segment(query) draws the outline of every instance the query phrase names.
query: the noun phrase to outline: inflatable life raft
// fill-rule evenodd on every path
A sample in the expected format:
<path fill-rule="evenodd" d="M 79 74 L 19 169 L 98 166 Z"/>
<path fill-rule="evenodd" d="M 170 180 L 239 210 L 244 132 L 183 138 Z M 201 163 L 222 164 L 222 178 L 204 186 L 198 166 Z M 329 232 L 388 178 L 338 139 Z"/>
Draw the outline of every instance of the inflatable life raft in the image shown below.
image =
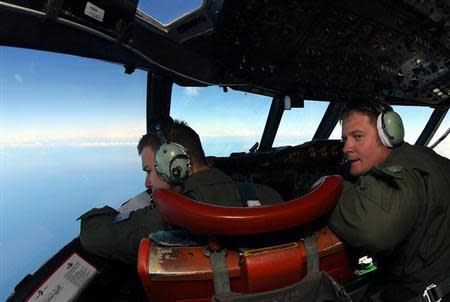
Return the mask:
<path fill-rule="evenodd" d="M 311 192 L 300 198 L 280 204 L 247 208 L 230 208 L 210 205 L 192 200 L 176 193 L 164 190 L 155 192 L 153 197 L 158 208 L 168 223 L 182 227 L 194 233 L 207 235 L 209 239 L 207 246 L 165 246 L 159 245 L 146 238 L 141 241 L 138 257 L 138 274 L 151 302 L 190 301 L 210 301 L 215 292 L 214 273 L 209 256 L 213 252 L 226 250 L 225 257 L 226 272 L 232 291 L 240 293 L 259 293 L 285 287 L 295 283 L 302 279 L 307 273 L 306 265 L 308 256 L 304 241 L 300 239 L 279 245 L 246 250 L 232 249 L 222 246 L 220 238 L 224 236 L 256 235 L 296 228 L 307 225 L 332 210 L 341 193 L 343 182 L 341 176 L 327 176 L 316 182 Z M 335 280 L 342 283 L 352 278 L 353 274 L 348 256 L 343 244 L 328 228 L 324 227 L 315 232 L 318 251 L 320 270 L 328 272 Z"/>

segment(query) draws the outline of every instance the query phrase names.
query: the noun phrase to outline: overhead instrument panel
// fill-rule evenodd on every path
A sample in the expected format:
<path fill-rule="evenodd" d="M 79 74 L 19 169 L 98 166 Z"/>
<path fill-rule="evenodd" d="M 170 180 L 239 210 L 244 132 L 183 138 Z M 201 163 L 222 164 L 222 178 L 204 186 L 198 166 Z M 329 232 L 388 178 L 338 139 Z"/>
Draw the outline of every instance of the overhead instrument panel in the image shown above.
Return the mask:
<path fill-rule="evenodd" d="M 391 104 L 422 105 L 446 108 L 450 107 L 450 3 L 446 0 L 417 1 L 357 0 L 332 1 L 320 0 L 286 0 L 272 1 L 250 0 L 204 0 L 200 7 L 168 24 L 158 23 L 150 16 L 137 9 L 137 0 L 86 1 L 64 0 L 9 0 L 0 2 L 0 45 L 25 47 L 67 53 L 115 62 L 125 65 L 128 73 L 137 68 L 159 72 L 181 86 L 202 86 L 215 85 L 272 96 L 289 96 L 293 99 L 305 100 L 345 101 L 363 99 L 387 99 Z"/>
<path fill-rule="evenodd" d="M 236 1 L 225 3 L 216 29 L 214 48 L 204 47 L 211 38 L 206 36 L 204 41 L 192 41 L 190 46 L 211 56 L 226 64 L 222 82 L 244 85 L 238 89 L 251 91 L 260 88 L 309 99 L 343 100 L 365 98 L 387 98 L 393 102 L 409 104 L 415 102 L 426 103 L 436 106 L 450 103 L 449 73 L 450 63 L 449 43 L 450 39 L 450 6 L 448 1 L 426 1 L 425 5 L 414 1 L 394 2 L 386 1 Z"/>

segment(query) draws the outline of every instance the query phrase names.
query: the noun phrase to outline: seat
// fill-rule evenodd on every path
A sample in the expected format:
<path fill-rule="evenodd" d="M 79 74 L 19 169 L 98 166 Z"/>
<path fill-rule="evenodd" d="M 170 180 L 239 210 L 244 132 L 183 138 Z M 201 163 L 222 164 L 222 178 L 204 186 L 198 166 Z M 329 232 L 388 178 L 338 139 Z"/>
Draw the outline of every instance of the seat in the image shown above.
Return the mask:
<path fill-rule="evenodd" d="M 213 273 L 206 251 L 210 248 L 217 248 L 217 239 L 222 235 L 233 236 L 262 234 L 289 229 L 309 224 L 331 210 L 337 201 L 341 192 L 343 182 L 341 176 L 327 176 L 318 181 L 311 192 L 302 197 L 280 204 L 248 208 L 230 208 L 211 205 L 195 201 L 173 192 L 160 190 L 154 193 L 155 202 L 164 217 L 170 224 L 180 226 L 194 233 L 203 234 L 211 237 L 210 247 L 200 246 L 161 246 L 146 238 L 141 241 L 138 257 L 138 273 L 150 300 L 154 302 L 163 301 L 210 301 L 214 294 Z M 307 254 L 302 239 L 278 245 L 240 251 L 233 249 L 227 251 L 225 259 L 232 292 L 253 293 L 271 290 L 287 286 L 299 281 L 306 275 L 306 262 Z M 338 282 L 344 282 L 350 279 L 353 275 L 349 259 L 343 243 L 326 227 L 316 231 L 319 254 L 319 269 L 326 271 Z"/>
<path fill-rule="evenodd" d="M 213 205 L 195 201 L 175 192 L 166 190 L 158 190 L 152 194 L 156 205 L 164 218 L 169 224 L 179 226 L 198 234 L 231 235 L 251 235 L 284 230 L 310 223 L 333 209 L 342 191 L 343 181 L 341 176 L 334 175 L 320 178 L 313 186 L 312 191 L 299 198 L 282 203 L 249 208 L 213 206 Z"/>

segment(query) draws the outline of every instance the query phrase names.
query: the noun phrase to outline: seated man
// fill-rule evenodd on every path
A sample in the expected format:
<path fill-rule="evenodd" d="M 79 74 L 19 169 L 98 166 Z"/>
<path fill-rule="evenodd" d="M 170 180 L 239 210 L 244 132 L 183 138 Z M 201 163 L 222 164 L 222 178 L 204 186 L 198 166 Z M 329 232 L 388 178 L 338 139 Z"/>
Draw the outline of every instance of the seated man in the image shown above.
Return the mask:
<path fill-rule="evenodd" d="M 156 125 L 152 131 L 141 138 L 138 144 L 138 152 L 141 157 L 143 170 L 147 173 L 145 185 L 149 190 L 166 189 L 173 190 L 196 200 L 216 205 L 237 207 L 245 205 L 247 200 L 246 196 L 256 196 L 256 203 L 266 204 L 282 201 L 282 197 L 272 189 L 266 186 L 253 184 L 246 185 L 244 190 L 230 178 L 218 169 L 210 167 L 207 163 L 205 156 L 198 134 L 183 122 L 170 120 L 164 125 Z M 130 216 L 119 221 L 115 218 L 119 212 L 109 207 L 91 210 L 80 217 L 81 221 L 80 241 L 86 250 L 97 255 L 133 264 L 135 264 L 140 240 L 153 232 L 170 228 L 161 216 L 157 208 L 152 205 L 133 211 Z"/>
<path fill-rule="evenodd" d="M 400 118 L 389 105 L 369 102 L 349 103 L 342 115 L 342 138 L 344 142 L 343 152 L 350 163 L 350 175 L 354 178 L 344 183 L 344 189 L 336 207 L 330 218 L 329 225 L 332 230 L 352 246 L 378 254 L 380 260 L 386 261 L 384 268 L 388 273 L 383 280 L 384 288 L 381 294 L 382 301 L 406 301 L 420 295 L 428 285 L 435 283 L 439 285 L 450 284 L 450 202 L 447 194 L 450 190 L 450 161 L 424 146 L 413 146 L 403 141 L 403 126 Z"/>

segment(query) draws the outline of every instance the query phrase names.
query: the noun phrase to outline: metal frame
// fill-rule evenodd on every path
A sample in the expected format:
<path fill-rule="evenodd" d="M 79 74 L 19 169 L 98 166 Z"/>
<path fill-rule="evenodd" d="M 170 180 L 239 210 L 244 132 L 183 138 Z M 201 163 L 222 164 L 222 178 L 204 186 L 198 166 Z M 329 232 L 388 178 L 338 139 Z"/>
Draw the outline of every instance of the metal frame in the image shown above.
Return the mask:
<path fill-rule="evenodd" d="M 275 137 L 284 111 L 284 101 L 283 97 L 278 96 L 273 98 L 266 123 L 264 131 L 261 139 L 261 143 L 258 151 L 268 151 L 272 148 Z"/>
<path fill-rule="evenodd" d="M 170 114 L 171 99 L 173 82 L 168 78 L 160 74 L 157 74 L 153 72 L 148 72 L 147 79 L 146 121 L 147 132 L 149 132 L 151 126 L 154 122 L 162 119 L 169 116 Z"/>
<path fill-rule="evenodd" d="M 312 140 L 324 139 L 328 139 L 335 127 L 339 120 L 341 116 L 342 112 L 347 104 L 347 102 L 330 102 L 324 115 L 314 135 Z"/>
<path fill-rule="evenodd" d="M 431 115 L 427 123 L 422 132 L 418 138 L 415 143 L 415 145 L 426 146 L 427 146 L 442 122 L 446 115 L 449 109 L 447 107 L 446 109 L 436 108 Z"/>
<path fill-rule="evenodd" d="M 153 28 L 137 17 L 134 21 L 133 29 L 128 40 L 118 33 L 107 32 L 97 27 L 92 27 L 79 20 L 75 21 L 53 15 L 58 8 L 52 1 L 48 6 L 49 12 L 29 8 L 5 2 L 0 0 L 0 45 L 15 47 L 21 47 L 74 55 L 102 60 L 134 67 L 141 69 L 163 72 L 170 76 L 174 81 L 183 86 L 193 86 L 216 85 L 206 80 L 212 77 L 217 71 L 213 62 L 178 44 L 171 41 L 160 32 L 155 32 Z M 186 64 L 186 57 L 193 64 Z"/>

